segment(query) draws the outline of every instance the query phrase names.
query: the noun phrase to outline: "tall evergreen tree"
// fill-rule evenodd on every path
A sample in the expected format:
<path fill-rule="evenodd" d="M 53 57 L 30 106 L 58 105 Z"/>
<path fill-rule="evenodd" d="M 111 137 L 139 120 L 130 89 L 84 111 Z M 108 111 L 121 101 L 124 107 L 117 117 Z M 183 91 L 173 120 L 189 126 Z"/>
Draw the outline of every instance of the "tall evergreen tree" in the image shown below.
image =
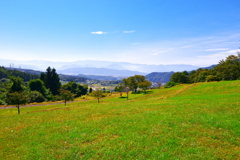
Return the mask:
<path fill-rule="evenodd" d="M 61 86 L 59 75 L 56 73 L 56 69 L 53 68 L 52 70 L 49 66 L 46 70 L 46 73 L 41 73 L 41 76 L 40 77 L 42 81 L 43 81 L 46 87 L 46 88 L 50 89 L 50 90 L 53 95 L 55 95 L 59 94 L 59 90 Z"/>

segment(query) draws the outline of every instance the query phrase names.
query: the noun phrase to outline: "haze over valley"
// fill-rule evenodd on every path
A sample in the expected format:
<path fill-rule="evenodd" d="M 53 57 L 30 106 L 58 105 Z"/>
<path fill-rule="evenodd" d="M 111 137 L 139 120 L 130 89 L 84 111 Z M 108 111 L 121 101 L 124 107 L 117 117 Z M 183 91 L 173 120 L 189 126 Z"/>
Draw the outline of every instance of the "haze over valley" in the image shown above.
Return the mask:
<path fill-rule="evenodd" d="M 30 69 L 42 71 L 45 71 L 48 66 L 49 66 L 53 67 L 57 69 L 58 73 L 72 75 L 77 75 L 81 74 L 88 75 L 98 75 L 107 76 L 122 77 L 131 76 L 137 74 L 145 75 L 152 72 L 169 72 L 174 71 L 174 72 L 187 70 L 188 71 L 194 70 L 200 67 L 196 66 L 188 65 L 181 64 L 177 65 L 178 64 L 172 65 L 152 65 L 140 64 L 136 64 L 125 62 L 119 62 L 88 60 L 84 61 L 66 62 L 40 61 L 42 60 L 24 61 L 8 60 L 4 59 L 0 59 L 0 63 L 2 66 L 15 68 Z"/>

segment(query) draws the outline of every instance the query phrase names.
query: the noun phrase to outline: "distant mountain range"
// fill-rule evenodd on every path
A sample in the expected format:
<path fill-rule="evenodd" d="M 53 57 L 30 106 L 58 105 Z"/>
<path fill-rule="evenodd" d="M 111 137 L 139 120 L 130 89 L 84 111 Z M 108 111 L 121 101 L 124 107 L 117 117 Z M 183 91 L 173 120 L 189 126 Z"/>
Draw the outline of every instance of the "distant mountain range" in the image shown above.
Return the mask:
<path fill-rule="evenodd" d="M 148 80 L 154 83 L 161 81 L 163 83 L 169 82 L 170 78 L 174 72 L 153 72 L 146 75 L 145 74 L 145 73 L 131 71 L 125 70 L 126 71 L 118 70 L 119 71 L 108 69 L 95 68 L 85 67 L 87 68 L 83 68 L 82 71 L 83 73 L 92 74 L 99 73 L 99 69 L 103 74 L 102 70 L 105 70 L 106 74 L 110 74 L 111 73 L 116 76 L 117 76 L 119 77 L 109 76 L 89 75 L 82 74 L 74 75 L 70 75 L 60 74 L 60 79 L 64 81 L 68 81 L 85 82 L 88 80 L 92 80 L 109 81 L 117 81 L 121 80 L 126 77 L 124 76 L 119 76 L 119 75 L 123 74 L 125 75 L 129 74 L 129 76 L 132 76 L 133 73 L 140 75 L 145 75 L 147 79 Z M 17 70 L 31 74 L 40 75 L 41 71 L 39 71 L 28 69 L 12 68 L 6 67 L 6 69 L 12 69 Z M 67 69 L 67 71 L 71 74 L 72 71 L 73 73 L 81 71 L 81 69 Z M 211 66 L 203 68 L 201 69 L 211 69 L 215 67 L 217 65 L 211 65 Z"/>
<path fill-rule="evenodd" d="M 152 65 L 140 64 L 136 64 L 125 62 L 121 62 L 101 61 L 89 60 L 70 62 L 60 62 L 44 61 L 40 60 L 24 61 L 9 60 L 5 59 L 0 59 L 0 66 L 19 68 L 32 69 L 36 70 L 45 71 L 48 66 L 49 66 L 56 69 L 58 73 L 67 74 L 72 74 L 76 75 L 81 74 L 86 74 L 90 75 L 91 74 L 95 75 L 110 76 L 116 75 L 117 76 L 128 76 L 131 74 L 129 73 L 136 74 L 147 74 L 153 72 L 168 72 L 175 71 L 173 72 L 188 70 L 186 71 L 193 70 L 194 70 L 200 67 L 199 66 L 195 66 L 182 64 L 166 65 Z M 115 72 L 118 72 L 121 71 L 120 75 Z M 93 72 L 94 69 L 98 70 L 96 71 L 98 72 Z M 90 71 L 87 73 L 84 71 L 85 70 Z M 110 69 L 108 73 L 106 69 Z M 128 71 L 135 71 L 133 72 L 126 72 Z"/>
<path fill-rule="evenodd" d="M 103 81 L 108 80 L 120 80 L 127 77 L 135 75 L 145 75 L 148 81 L 155 82 L 160 81 L 164 83 L 168 82 L 171 76 L 174 72 L 181 71 L 185 71 L 183 70 L 190 71 L 195 70 L 201 67 L 196 66 L 188 65 L 153 65 L 139 64 L 135 64 L 124 62 L 97 61 L 89 60 L 84 61 L 66 62 L 37 61 L 20 61 L 6 60 L 0 59 L 0 66 L 4 66 L 7 68 L 14 68 L 18 70 L 32 74 L 40 75 L 40 72 L 45 72 L 47 67 L 49 66 L 56 69 L 58 74 L 60 74 L 62 78 L 66 79 L 72 79 L 80 81 L 84 81 L 88 79 L 103 80 Z M 203 69 L 210 69 L 217 65 L 212 65 L 208 67 L 203 67 Z M 28 69 L 22 69 L 26 67 Z M 69 75 L 69 77 L 64 75 Z"/>
<path fill-rule="evenodd" d="M 71 75 L 77 75 L 81 74 L 88 75 L 107 76 L 120 77 L 126 77 L 134 75 L 146 75 L 147 73 L 135 71 L 125 70 L 120 70 L 104 68 L 100 68 L 86 67 L 83 67 L 79 68 L 71 68 L 62 70 L 58 70 L 59 74 L 60 73 Z"/>

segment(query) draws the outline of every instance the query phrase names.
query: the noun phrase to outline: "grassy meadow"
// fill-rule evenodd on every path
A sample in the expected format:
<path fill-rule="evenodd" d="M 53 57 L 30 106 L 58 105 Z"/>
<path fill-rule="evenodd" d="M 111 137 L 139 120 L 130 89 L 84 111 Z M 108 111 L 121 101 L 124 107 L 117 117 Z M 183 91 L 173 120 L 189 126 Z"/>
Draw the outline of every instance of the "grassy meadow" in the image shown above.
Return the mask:
<path fill-rule="evenodd" d="M 70 103 L 64 106 L 64 104 L 21 108 L 21 114 L 18 116 L 16 108 L 6 109 L 0 109 L 0 159 L 7 160 L 29 159 L 28 160 L 40 159 L 44 160 L 57 159 L 151 159 L 240 159 L 240 81 L 224 81 L 222 82 L 216 82 L 204 83 L 181 85 L 166 89 L 161 89 L 149 90 L 147 94 L 140 93 L 136 94 L 129 94 L 129 99 L 117 97 L 106 98 L 101 100 L 99 105 L 96 100 L 92 100 L 81 102 Z"/>

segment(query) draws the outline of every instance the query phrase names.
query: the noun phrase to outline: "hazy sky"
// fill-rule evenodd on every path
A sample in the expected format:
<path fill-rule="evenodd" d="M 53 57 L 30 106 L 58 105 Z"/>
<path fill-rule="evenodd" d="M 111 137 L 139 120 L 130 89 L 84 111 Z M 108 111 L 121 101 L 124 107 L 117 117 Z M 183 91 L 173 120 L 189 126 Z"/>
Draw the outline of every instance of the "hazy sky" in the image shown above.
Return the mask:
<path fill-rule="evenodd" d="M 0 59 L 30 60 L 70 61 L 85 60 L 101 60 L 127 62 L 146 64 L 189 64 L 203 66 L 214 64 L 220 60 L 231 54 L 236 54 L 237 50 L 240 46 L 240 0 L 0 0 Z"/>

